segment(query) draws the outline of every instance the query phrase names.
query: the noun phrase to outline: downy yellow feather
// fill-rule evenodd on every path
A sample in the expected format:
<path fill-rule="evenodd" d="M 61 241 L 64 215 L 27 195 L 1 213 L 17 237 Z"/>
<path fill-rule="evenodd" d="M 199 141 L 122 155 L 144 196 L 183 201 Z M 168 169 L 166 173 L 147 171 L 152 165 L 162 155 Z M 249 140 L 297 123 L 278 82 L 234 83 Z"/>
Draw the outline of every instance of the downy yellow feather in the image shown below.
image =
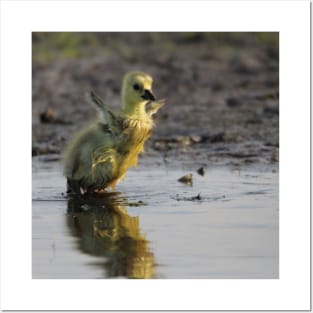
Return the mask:
<path fill-rule="evenodd" d="M 139 153 L 143 151 L 145 141 L 149 138 L 153 124 L 152 115 L 156 113 L 164 104 L 164 100 L 156 101 L 152 91 L 152 85 L 153 81 L 150 76 L 142 72 L 129 72 L 124 77 L 122 85 L 122 111 L 118 114 L 114 114 L 98 96 L 91 91 L 90 98 L 94 104 L 96 104 L 100 113 L 100 119 L 79 132 L 69 144 L 64 155 L 64 174 L 67 179 L 68 188 L 68 192 L 80 193 L 82 194 L 86 193 L 101 192 L 110 187 L 114 190 L 115 186 L 120 179 L 124 178 L 127 171 L 131 166 L 136 166 Z"/>

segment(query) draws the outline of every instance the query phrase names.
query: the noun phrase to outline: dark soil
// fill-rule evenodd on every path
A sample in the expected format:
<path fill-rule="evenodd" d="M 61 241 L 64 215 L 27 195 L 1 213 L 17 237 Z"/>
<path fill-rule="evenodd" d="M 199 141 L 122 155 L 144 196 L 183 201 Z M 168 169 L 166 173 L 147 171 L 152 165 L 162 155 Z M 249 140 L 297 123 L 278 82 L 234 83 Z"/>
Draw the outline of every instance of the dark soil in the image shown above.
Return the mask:
<path fill-rule="evenodd" d="M 279 150 L 279 60 L 278 33 L 33 33 L 32 92 L 33 96 L 32 123 L 32 156 L 46 154 L 59 154 L 65 146 L 69 138 L 87 122 L 95 118 L 97 112 L 85 99 L 86 92 L 93 90 L 97 93 L 115 110 L 119 110 L 121 81 L 124 73 L 130 70 L 140 70 L 149 73 L 154 79 L 154 92 L 158 98 L 166 98 L 166 104 L 156 115 L 156 126 L 150 139 L 146 144 L 146 153 L 141 157 L 154 156 L 161 162 L 177 161 L 182 162 L 196 161 L 202 165 L 213 164 L 232 164 L 269 163 L 278 161 Z"/>

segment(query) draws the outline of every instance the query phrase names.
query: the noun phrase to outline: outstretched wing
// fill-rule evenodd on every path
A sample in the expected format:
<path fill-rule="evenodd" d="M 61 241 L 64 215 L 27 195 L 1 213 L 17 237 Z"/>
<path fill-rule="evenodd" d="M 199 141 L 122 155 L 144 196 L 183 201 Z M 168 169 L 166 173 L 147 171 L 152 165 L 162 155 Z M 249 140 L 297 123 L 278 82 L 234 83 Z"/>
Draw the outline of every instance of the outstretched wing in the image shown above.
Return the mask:
<path fill-rule="evenodd" d="M 110 129 L 114 128 L 114 125 L 115 127 L 117 123 L 117 119 L 113 112 L 111 111 L 101 98 L 92 91 L 89 92 L 89 97 L 93 104 L 94 103 L 96 105 L 100 112 L 104 120 Z"/>
<path fill-rule="evenodd" d="M 152 101 L 148 103 L 146 108 L 146 112 L 150 117 L 157 112 L 160 108 L 164 106 L 165 102 L 165 99 L 160 100 Z"/>

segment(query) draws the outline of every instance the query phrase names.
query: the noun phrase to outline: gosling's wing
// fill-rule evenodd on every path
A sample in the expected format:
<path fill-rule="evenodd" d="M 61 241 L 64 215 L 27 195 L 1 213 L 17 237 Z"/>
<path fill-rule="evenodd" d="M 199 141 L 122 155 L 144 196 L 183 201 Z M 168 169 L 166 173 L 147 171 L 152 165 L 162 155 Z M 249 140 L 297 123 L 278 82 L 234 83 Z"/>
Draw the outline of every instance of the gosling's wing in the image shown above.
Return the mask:
<path fill-rule="evenodd" d="M 92 154 L 91 177 L 90 186 L 95 189 L 97 189 L 108 186 L 112 180 L 117 169 L 118 163 L 117 157 L 115 149 L 101 146 L 93 150 Z"/>
<path fill-rule="evenodd" d="M 104 120 L 110 129 L 113 129 L 117 124 L 117 118 L 114 114 L 108 107 L 104 102 L 99 96 L 95 94 L 96 93 L 92 91 L 89 93 L 89 97 L 93 104 L 94 103 L 96 105 L 100 112 Z"/>
<path fill-rule="evenodd" d="M 148 103 L 146 108 L 146 112 L 150 117 L 156 113 L 160 108 L 164 106 L 165 102 L 165 99 L 161 99 L 163 100 L 152 101 Z"/>
<path fill-rule="evenodd" d="M 64 173 L 66 177 L 76 180 L 80 180 L 90 175 L 91 169 L 94 162 L 99 160 L 100 154 L 107 155 L 106 150 L 110 150 L 114 145 L 114 137 L 111 130 L 109 129 L 107 125 L 100 123 L 94 123 L 79 132 L 72 140 L 69 144 L 64 154 Z"/>

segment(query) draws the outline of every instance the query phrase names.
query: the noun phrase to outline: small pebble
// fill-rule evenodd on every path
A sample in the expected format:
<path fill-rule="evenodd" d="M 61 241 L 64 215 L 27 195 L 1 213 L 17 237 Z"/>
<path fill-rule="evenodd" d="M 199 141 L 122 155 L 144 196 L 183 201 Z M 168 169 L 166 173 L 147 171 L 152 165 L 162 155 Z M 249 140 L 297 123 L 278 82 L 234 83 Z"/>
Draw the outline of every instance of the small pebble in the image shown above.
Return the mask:
<path fill-rule="evenodd" d="M 274 148 L 274 151 L 273 149 L 271 160 L 274 162 L 278 162 L 279 160 L 279 150 L 278 148 Z"/>
<path fill-rule="evenodd" d="M 229 97 L 231 98 L 227 98 L 226 101 L 226 103 L 228 107 L 233 108 L 238 107 L 243 105 L 243 101 L 241 99 L 237 98 Z"/>
<path fill-rule="evenodd" d="M 205 172 L 203 167 L 202 167 L 198 169 L 197 172 L 199 175 L 204 176 Z"/>
<path fill-rule="evenodd" d="M 192 200 L 201 200 L 200 192 L 197 196 L 193 197 L 192 196 Z"/>
<path fill-rule="evenodd" d="M 186 184 L 190 186 L 192 186 L 193 181 L 192 178 L 192 174 L 190 174 L 192 173 L 188 174 L 178 179 L 179 182 Z"/>
<path fill-rule="evenodd" d="M 40 121 L 43 123 L 51 123 L 55 121 L 56 119 L 56 115 L 54 111 L 50 108 L 48 108 L 48 109 L 40 114 Z"/>

